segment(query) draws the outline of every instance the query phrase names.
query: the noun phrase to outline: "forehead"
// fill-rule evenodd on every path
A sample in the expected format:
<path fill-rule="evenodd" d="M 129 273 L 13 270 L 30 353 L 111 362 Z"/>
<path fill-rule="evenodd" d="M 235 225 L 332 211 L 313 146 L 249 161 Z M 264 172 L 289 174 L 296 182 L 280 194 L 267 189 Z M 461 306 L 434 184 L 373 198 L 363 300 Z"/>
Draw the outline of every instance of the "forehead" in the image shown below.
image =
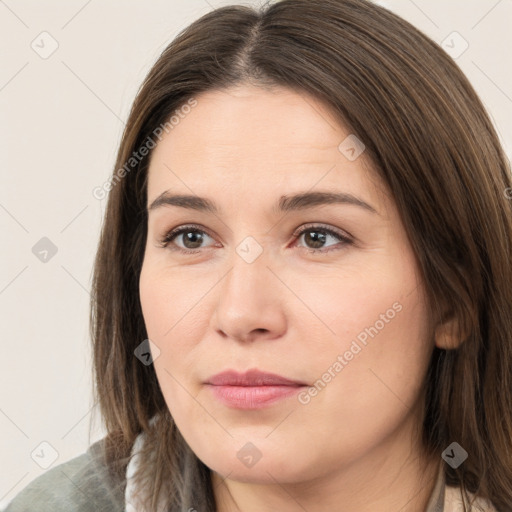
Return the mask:
<path fill-rule="evenodd" d="M 310 95 L 284 88 L 268 90 L 252 86 L 241 86 L 223 90 L 208 91 L 196 97 L 197 104 L 180 117 L 179 122 L 164 136 L 153 151 L 149 170 L 148 203 L 167 188 L 180 193 L 195 193 L 199 195 L 209 195 L 213 192 L 241 187 L 252 190 L 256 194 L 269 195 L 273 189 L 289 192 L 314 188 L 336 187 L 355 194 L 364 194 L 369 199 L 381 191 L 382 186 L 364 153 L 355 160 L 349 160 L 339 148 L 341 143 L 353 136 L 334 116 L 327 106 Z"/>
<path fill-rule="evenodd" d="M 229 148 L 236 147 L 243 151 L 255 152 L 270 149 L 275 150 L 284 145 L 306 151 L 311 148 L 324 149 L 331 148 L 345 131 L 334 118 L 325 105 L 309 95 L 284 88 L 276 88 L 268 90 L 252 86 L 237 86 L 229 89 L 208 91 L 196 97 L 197 105 L 181 118 L 168 135 L 168 145 L 189 149 L 194 148 L 198 157 L 211 146 Z M 265 147 L 257 146 L 264 143 Z"/>

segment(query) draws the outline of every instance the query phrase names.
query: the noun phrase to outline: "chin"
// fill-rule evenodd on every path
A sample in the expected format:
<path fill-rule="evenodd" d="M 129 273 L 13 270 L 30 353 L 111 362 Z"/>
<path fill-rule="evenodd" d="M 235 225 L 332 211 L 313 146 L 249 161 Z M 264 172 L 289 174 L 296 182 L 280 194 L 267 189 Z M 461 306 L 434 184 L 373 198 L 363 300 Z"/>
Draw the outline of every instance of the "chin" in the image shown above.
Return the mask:
<path fill-rule="evenodd" d="M 266 456 L 263 454 L 260 459 L 255 462 L 247 458 L 246 465 L 243 461 L 243 453 L 239 458 L 237 452 L 231 457 L 225 454 L 230 450 L 219 450 L 215 453 L 209 453 L 204 457 L 200 457 L 203 463 L 223 478 L 243 483 L 260 484 L 274 484 L 278 482 L 282 484 L 286 484 L 299 483 L 315 477 L 312 471 L 312 464 L 308 464 L 307 461 L 296 460 L 292 454 L 288 455 L 282 455 L 275 453 Z"/>
<path fill-rule="evenodd" d="M 234 464 L 230 460 L 223 464 L 215 464 L 215 467 L 208 466 L 224 479 L 227 478 L 232 481 L 243 483 L 258 484 L 264 485 L 269 484 L 274 484 L 278 482 L 282 484 L 287 483 L 291 483 L 295 481 L 292 476 L 281 472 L 273 465 L 264 465 L 261 461 L 251 468 L 245 468 L 240 464 Z"/>

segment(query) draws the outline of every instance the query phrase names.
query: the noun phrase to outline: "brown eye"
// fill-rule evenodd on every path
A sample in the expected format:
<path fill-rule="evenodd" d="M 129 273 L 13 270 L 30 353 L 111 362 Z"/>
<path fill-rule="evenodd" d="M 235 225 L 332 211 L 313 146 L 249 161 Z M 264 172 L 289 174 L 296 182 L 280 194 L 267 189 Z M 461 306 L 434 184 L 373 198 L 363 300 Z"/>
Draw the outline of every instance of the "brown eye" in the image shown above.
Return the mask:
<path fill-rule="evenodd" d="M 353 243 L 349 237 L 332 229 L 320 226 L 309 226 L 296 233 L 296 236 L 299 240 L 303 235 L 306 246 L 304 248 L 310 250 L 310 252 L 326 252 L 343 248 L 345 246 Z M 339 244 L 325 246 L 329 238 L 338 240 Z"/>
<path fill-rule="evenodd" d="M 205 241 L 205 237 L 211 238 L 206 232 L 193 226 L 184 226 L 179 228 L 172 230 L 166 234 L 160 242 L 160 246 L 169 248 L 173 250 L 178 250 L 185 253 L 195 253 L 202 248 L 201 244 Z M 182 245 L 178 244 L 175 240 L 182 243 Z M 176 247 L 172 247 L 173 244 Z"/>
<path fill-rule="evenodd" d="M 188 230 L 177 234 L 173 237 L 182 236 L 181 240 L 186 249 L 198 249 L 203 241 L 203 236 L 200 232 L 195 230 L 191 231 L 192 230 Z"/>

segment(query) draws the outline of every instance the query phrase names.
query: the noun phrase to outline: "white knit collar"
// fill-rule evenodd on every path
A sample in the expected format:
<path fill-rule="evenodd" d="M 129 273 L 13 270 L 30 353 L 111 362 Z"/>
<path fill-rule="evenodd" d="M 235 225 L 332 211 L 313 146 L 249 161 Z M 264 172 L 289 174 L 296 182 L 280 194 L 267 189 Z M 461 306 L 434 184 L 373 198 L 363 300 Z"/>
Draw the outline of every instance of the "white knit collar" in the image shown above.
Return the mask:
<path fill-rule="evenodd" d="M 135 485 L 133 477 L 140 463 L 140 457 L 139 452 L 143 444 L 145 434 L 142 431 L 136 438 L 131 453 L 131 457 L 126 472 L 125 508 L 125 512 L 143 512 L 143 508 L 141 504 L 141 497 L 139 493 L 144 490 L 138 490 L 136 493 Z"/>

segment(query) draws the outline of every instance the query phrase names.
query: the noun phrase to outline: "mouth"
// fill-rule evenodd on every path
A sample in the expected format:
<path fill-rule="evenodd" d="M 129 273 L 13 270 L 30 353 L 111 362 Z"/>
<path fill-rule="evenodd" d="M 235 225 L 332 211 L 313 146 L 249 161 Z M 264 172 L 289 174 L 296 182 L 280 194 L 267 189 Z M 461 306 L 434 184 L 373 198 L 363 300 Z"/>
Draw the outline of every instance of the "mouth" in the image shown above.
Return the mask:
<path fill-rule="evenodd" d="M 228 407 L 239 409 L 260 409 L 281 400 L 294 396 L 303 388 L 308 385 L 303 382 L 289 379 L 279 375 L 253 369 L 245 373 L 239 373 L 233 370 L 228 370 L 213 376 L 204 383 L 211 391 L 216 399 Z"/>

